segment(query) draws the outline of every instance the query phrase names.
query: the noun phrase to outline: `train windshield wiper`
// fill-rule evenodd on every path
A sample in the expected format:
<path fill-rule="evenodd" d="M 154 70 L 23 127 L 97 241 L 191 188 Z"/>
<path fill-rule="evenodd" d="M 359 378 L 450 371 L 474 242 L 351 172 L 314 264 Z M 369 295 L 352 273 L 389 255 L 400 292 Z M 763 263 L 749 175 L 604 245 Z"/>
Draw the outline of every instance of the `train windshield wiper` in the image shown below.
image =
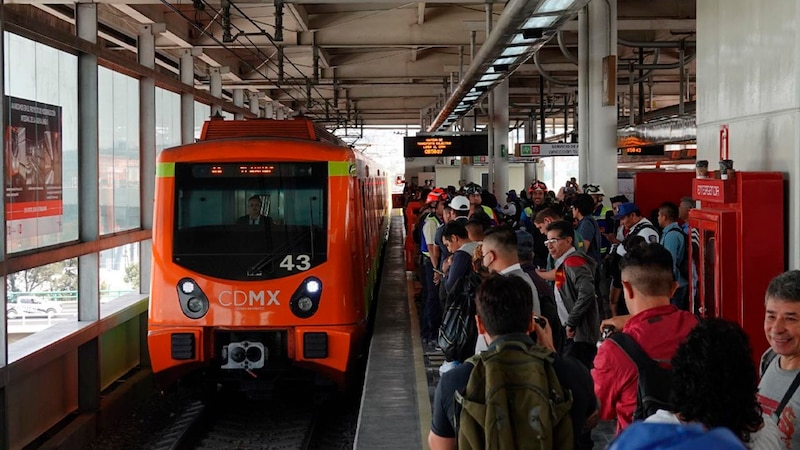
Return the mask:
<path fill-rule="evenodd" d="M 310 234 L 313 240 L 313 231 L 301 230 L 294 239 L 283 244 L 277 249 L 270 254 L 265 256 L 247 270 L 246 275 L 249 277 L 259 277 L 263 275 L 263 268 L 274 262 L 276 258 L 283 256 L 288 253 L 289 250 L 302 241 Z"/>

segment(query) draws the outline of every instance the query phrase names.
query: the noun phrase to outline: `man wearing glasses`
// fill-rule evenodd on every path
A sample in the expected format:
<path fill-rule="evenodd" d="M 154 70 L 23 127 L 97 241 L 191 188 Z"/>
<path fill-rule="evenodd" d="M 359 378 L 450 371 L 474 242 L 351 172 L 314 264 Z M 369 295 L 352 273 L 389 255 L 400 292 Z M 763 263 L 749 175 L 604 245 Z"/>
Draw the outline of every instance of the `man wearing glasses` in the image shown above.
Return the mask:
<path fill-rule="evenodd" d="M 600 322 L 594 283 L 595 261 L 584 253 L 576 251 L 573 244 L 575 237 L 573 228 L 567 221 L 558 221 L 548 224 L 546 245 L 550 254 L 555 260 L 555 283 L 554 290 L 559 319 L 565 328 L 567 341 L 564 346 L 564 356 L 572 355 L 589 369 L 593 368 L 593 361 L 597 351 L 596 344 L 599 338 Z"/>

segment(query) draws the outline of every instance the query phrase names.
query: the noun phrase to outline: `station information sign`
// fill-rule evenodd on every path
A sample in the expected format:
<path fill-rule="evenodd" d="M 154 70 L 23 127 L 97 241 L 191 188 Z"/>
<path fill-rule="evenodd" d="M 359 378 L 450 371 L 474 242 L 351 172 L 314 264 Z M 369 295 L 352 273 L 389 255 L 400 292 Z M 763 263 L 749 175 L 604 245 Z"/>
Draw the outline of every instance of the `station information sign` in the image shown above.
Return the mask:
<path fill-rule="evenodd" d="M 578 143 L 517 143 L 515 146 L 517 156 L 523 158 L 535 158 L 549 156 L 577 156 L 579 147 Z"/>
<path fill-rule="evenodd" d="M 649 145 L 647 146 L 638 146 L 623 148 L 618 148 L 618 155 L 637 156 L 665 156 L 665 145 Z"/>
<path fill-rule="evenodd" d="M 434 136 L 417 136 L 404 138 L 404 157 L 428 157 L 451 156 L 479 156 L 488 154 L 488 135 L 484 134 L 470 134 L 472 135 Z"/>

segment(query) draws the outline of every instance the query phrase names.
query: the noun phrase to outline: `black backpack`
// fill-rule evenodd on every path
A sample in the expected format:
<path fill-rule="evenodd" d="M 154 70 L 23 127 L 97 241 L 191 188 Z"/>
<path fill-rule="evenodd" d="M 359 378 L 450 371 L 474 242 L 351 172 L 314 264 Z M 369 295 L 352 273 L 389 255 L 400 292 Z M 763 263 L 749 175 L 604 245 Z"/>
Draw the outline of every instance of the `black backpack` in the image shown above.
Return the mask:
<path fill-rule="evenodd" d="M 482 281 L 481 276 L 473 272 L 457 281 L 452 291 L 447 297 L 446 303 L 438 338 L 438 345 L 442 350 L 447 361 L 457 361 L 462 362 L 474 354 L 478 335 L 475 320 L 476 313 L 474 299 L 475 294 Z"/>
<path fill-rule="evenodd" d="M 673 228 L 667 233 L 675 231 L 679 233 L 682 237 L 684 241 L 684 250 L 680 260 L 678 264 L 678 268 L 680 275 L 683 279 L 691 281 L 690 267 L 689 260 L 689 245 L 691 245 L 687 236 L 682 229 L 678 228 Z"/>
<path fill-rule="evenodd" d="M 638 374 L 637 399 L 637 406 L 633 416 L 633 420 L 642 420 L 656 413 L 658 409 L 672 411 L 671 397 L 672 385 L 672 371 L 659 365 L 656 361 L 648 357 L 635 340 L 629 335 L 623 332 L 612 333 L 608 338 L 615 342 L 637 366 Z"/>

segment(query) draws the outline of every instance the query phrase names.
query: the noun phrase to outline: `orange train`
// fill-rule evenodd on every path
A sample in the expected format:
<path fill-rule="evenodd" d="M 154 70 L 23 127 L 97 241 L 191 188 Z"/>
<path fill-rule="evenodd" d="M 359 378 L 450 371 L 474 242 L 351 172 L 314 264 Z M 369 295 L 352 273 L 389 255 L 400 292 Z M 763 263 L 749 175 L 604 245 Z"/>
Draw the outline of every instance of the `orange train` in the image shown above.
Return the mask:
<path fill-rule="evenodd" d="M 151 288 L 148 322 L 148 342 L 153 372 L 165 383 L 201 368 L 224 379 L 250 379 L 279 374 L 293 368 L 309 369 L 346 388 L 354 361 L 364 352 L 370 306 L 380 258 L 389 231 L 390 183 L 386 172 L 307 119 L 281 121 L 256 119 L 236 121 L 212 120 L 205 123 L 200 142 L 164 150 L 157 159 Z"/>

